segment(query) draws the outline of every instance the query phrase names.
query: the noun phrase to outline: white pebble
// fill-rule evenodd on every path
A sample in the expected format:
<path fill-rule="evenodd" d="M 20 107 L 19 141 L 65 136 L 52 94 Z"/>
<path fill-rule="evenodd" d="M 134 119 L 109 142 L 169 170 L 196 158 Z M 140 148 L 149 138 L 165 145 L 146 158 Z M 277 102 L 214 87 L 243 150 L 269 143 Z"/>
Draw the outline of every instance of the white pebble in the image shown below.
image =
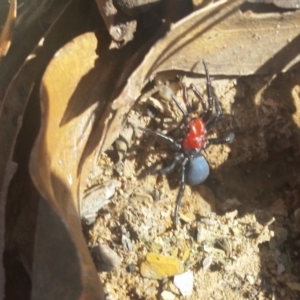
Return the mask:
<path fill-rule="evenodd" d="M 191 296 L 193 291 L 193 285 L 194 277 L 192 271 L 187 271 L 187 272 L 174 276 L 174 285 L 179 289 L 180 293 L 184 296 Z"/>
<path fill-rule="evenodd" d="M 165 292 L 164 290 L 161 294 L 161 299 L 164 300 L 175 300 L 175 296 L 174 294 L 170 292 L 165 290 Z"/>
<path fill-rule="evenodd" d="M 283 264 L 282 263 L 278 263 L 277 268 L 277 274 L 280 275 L 285 272 L 286 269 L 285 268 Z"/>
<path fill-rule="evenodd" d="M 246 277 L 249 283 L 252 285 L 255 283 L 255 280 L 253 276 L 251 275 L 247 275 Z"/>
<path fill-rule="evenodd" d="M 202 263 L 203 264 L 203 268 L 205 271 L 209 269 L 212 263 L 213 259 L 213 255 L 210 255 L 204 259 Z"/>

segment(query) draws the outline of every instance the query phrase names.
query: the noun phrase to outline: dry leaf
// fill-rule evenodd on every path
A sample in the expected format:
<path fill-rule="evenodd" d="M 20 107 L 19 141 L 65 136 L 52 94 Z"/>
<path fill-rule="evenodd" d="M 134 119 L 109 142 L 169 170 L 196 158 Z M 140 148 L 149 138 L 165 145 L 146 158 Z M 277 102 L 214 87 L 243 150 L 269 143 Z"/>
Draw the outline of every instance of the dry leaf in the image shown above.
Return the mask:
<path fill-rule="evenodd" d="M 28 72 L 32 70 L 32 64 L 26 64 L 21 70 L 18 77 L 17 75 L 7 88 L 5 96 L 1 101 L 0 114 L 0 139 L 0 167 L 2 171 L 0 175 L 0 217 L 0 249 L 1 257 L 4 250 L 4 229 L 5 213 L 7 197 L 8 187 L 16 171 L 17 165 L 13 161 L 14 150 L 17 138 L 22 124 L 22 120 L 27 101 L 31 93 L 33 86 L 31 79 L 34 72 L 30 72 L 28 77 Z M 4 298 L 1 294 L 4 289 L 4 271 L 1 263 L 0 274 L 0 299 Z"/>
<path fill-rule="evenodd" d="M 36 259 L 34 267 L 38 268 L 34 274 L 33 299 L 38 299 L 39 292 L 47 290 L 53 297 L 58 296 L 59 289 L 53 289 L 53 280 L 57 281 L 55 286 L 63 286 L 70 291 L 73 297 L 67 299 L 77 299 L 81 296 L 87 299 L 102 299 L 103 291 L 86 245 L 82 232 L 79 214 L 78 191 L 79 182 L 78 169 L 83 151 L 91 130 L 97 106 L 105 105 L 104 97 L 106 86 L 104 79 L 99 72 L 101 68 L 96 50 L 98 46 L 104 49 L 107 43 L 99 46 L 98 41 L 94 33 L 88 33 L 75 39 L 58 51 L 48 67 L 43 77 L 41 86 L 42 120 L 41 130 L 32 153 L 30 167 L 32 179 L 43 197 L 39 209 L 36 246 Z M 56 274 L 57 262 L 63 263 L 64 259 L 69 261 L 64 264 L 65 275 Z M 38 252 L 43 253 L 43 262 L 39 260 Z M 43 240 L 45 235 L 52 238 L 48 242 Z M 47 260 L 48 272 L 42 269 Z M 55 251 L 56 247 L 60 247 L 59 251 Z M 53 234 L 59 230 L 60 234 Z M 103 76 L 107 75 L 103 70 Z"/>
<path fill-rule="evenodd" d="M 0 216 L 0 252 L 2 257 L 4 248 L 4 221 L 14 222 L 14 225 L 19 222 L 21 213 L 16 216 L 12 219 L 8 215 L 4 216 L 4 213 L 8 214 L 8 200 L 7 202 L 8 188 L 14 175 L 18 167 L 13 158 L 16 143 L 22 123 L 24 112 L 35 82 L 44 65 L 43 62 L 37 60 L 25 61 L 26 56 L 29 55 L 27 47 L 15 47 L 14 42 L 10 47 L 12 36 L 12 27 L 15 23 L 16 11 L 16 1 L 11 1 L 9 14 L 1 35 L 1 56 L 6 54 L 1 62 L 0 113 L 0 124 L 1 128 L 0 133 L 0 167 L 2 171 L 0 177 Z M 23 230 L 23 237 L 20 231 L 18 235 L 19 240 L 14 240 L 16 248 L 26 245 L 22 248 L 17 249 L 20 260 L 29 273 L 31 270 L 31 258 L 27 252 L 26 246 L 33 246 L 33 240 L 28 240 L 27 232 L 32 229 L 30 225 L 36 221 L 34 219 L 26 224 L 26 230 Z M 4 273 L 3 266 L 1 263 L 0 270 L 0 298 L 3 299 L 2 294 L 4 291 Z M 34 38 L 26 36 L 26 46 L 30 46 L 30 52 L 36 49 L 36 43 L 32 42 Z M 6 238 L 10 238 L 17 230 L 15 225 L 13 229 L 6 227 Z M 11 51 L 6 55 L 9 47 L 17 51 Z M 22 179 L 22 186 L 26 185 L 24 177 Z M 6 239 L 6 250 L 10 245 Z M 44 30 L 50 29 L 48 25 Z M 26 207 L 30 207 L 29 202 Z M 59 14 L 53 18 L 59 17 Z M 22 197 L 27 197 L 23 194 Z"/>
<path fill-rule="evenodd" d="M 69 4 L 71 0 L 52 0 L 53 7 L 46 7 L 49 9 L 42 10 L 43 14 L 43 18 L 37 14 L 36 5 L 29 6 L 32 10 L 27 11 L 22 17 L 21 13 L 16 20 L 15 24 L 14 39 L 7 55 L 1 59 L 0 86 L 0 99 L 2 99 L 8 86 L 20 69 L 28 57 L 34 53 L 36 48 L 39 43 L 56 22 Z M 43 20 L 47 20 L 47 22 L 41 23 Z M 25 22 L 20 21 L 24 19 Z M 35 9 L 33 14 L 33 8 Z"/>
<path fill-rule="evenodd" d="M 3 171 L 0 176 L 1 199 L 0 206 L 0 214 L 3 215 L 6 204 L 7 188 L 10 183 L 10 191 L 15 189 L 17 193 L 24 190 L 20 186 L 27 186 L 27 177 L 16 180 L 17 174 L 11 184 L 10 181 L 17 166 L 12 161 L 12 155 L 16 159 L 15 153 L 27 152 L 28 148 L 15 150 L 15 145 L 22 123 L 24 112 L 34 84 L 37 83 L 49 59 L 53 54 L 53 48 L 65 37 L 63 29 L 51 39 L 51 45 L 36 45 L 39 39 L 50 31 L 69 3 L 60 1 L 59 5 L 51 9 L 51 15 L 48 10 L 44 16 L 50 22 L 44 26 L 37 26 L 38 30 L 27 29 L 32 35 L 26 36 L 27 31 L 23 31 L 26 40 L 24 44 L 24 37 L 17 40 L 25 47 L 13 43 L 8 54 L 3 60 L 1 65 L 0 120 L 1 127 L 0 136 L 0 166 Z M 36 215 L 31 220 L 31 214 L 27 215 L 30 219 L 26 220 L 23 207 L 18 207 L 19 211 L 18 216 L 9 221 L 10 216 L 6 215 L 6 221 L 22 224 L 24 227 L 6 228 L 6 238 L 10 233 L 15 239 L 11 242 L 6 242 L 6 251 L 13 242 L 19 260 L 28 273 L 32 275 L 33 297 L 40 299 L 44 297 L 45 290 L 38 290 L 41 275 L 47 277 L 49 272 L 43 268 L 49 260 L 46 254 L 56 258 L 62 258 L 57 253 L 57 244 L 52 243 L 51 235 L 38 235 L 36 251 L 34 258 L 34 267 L 32 273 L 32 251 L 28 254 L 27 249 L 33 246 L 34 238 L 27 236 L 35 231 L 28 233 L 32 228 Z M 80 282 L 74 291 L 78 294 L 85 294 L 84 290 L 96 280 L 95 290 L 88 289 L 90 293 L 97 294 L 97 300 L 101 295 L 101 286 L 94 268 L 90 263 L 92 269 L 90 273 L 88 268 L 81 268 L 83 255 L 90 257 L 86 248 L 81 254 L 80 249 L 73 247 L 74 261 L 66 260 L 67 254 L 54 266 L 63 269 L 69 267 L 70 272 L 78 272 L 72 275 L 75 283 L 75 278 L 81 279 L 83 269 L 87 280 L 85 285 Z M 60 228 L 56 227 L 66 241 L 66 252 L 62 250 L 59 254 L 68 252 L 70 255 L 70 235 L 63 220 L 59 219 L 50 209 L 46 210 L 42 203 L 40 207 L 41 212 L 57 221 L 54 225 L 60 224 Z M 35 212 L 31 205 L 34 200 L 31 190 L 16 199 L 11 199 L 11 192 L 9 201 L 22 199 L 22 203 L 26 205 L 25 209 Z M 55 291 L 58 293 L 65 288 L 65 281 L 56 274 L 51 273 L 49 286 L 52 290 L 54 278 L 58 281 Z M 50 223 L 43 227 L 46 217 L 38 226 L 38 233 L 53 229 Z M 3 249 L 3 223 L 5 219 L 3 216 L 0 223 L 1 253 Z M 56 245 L 55 251 L 39 251 L 44 246 L 48 246 L 47 242 L 51 246 Z M 22 165 L 18 167 L 18 172 L 23 170 L 23 176 L 26 171 L 25 161 L 22 161 Z M 0 269 L 0 289 L 2 294 L 3 279 L 3 269 Z M 28 140 L 32 139 L 34 132 L 28 132 Z M 38 120 L 39 115 L 35 115 L 31 110 L 32 118 Z M 56 269 L 59 274 L 67 274 Z M 81 24 L 77 19 L 75 24 Z M 77 263 L 77 268 L 73 269 Z M 38 20 L 40 25 L 42 21 Z"/>
<path fill-rule="evenodd" d="M 0 36 L 0 58 L 6 55 L 10 47 L 12 38 L 12 33 L 14 24 L 16 17 L 17 1 L 15 0 L 11 0 L 7 18 L 6 20 Z"/>
<path fill-rule="evenodd" d="M 98 289 L 98 294 L 102 295 L 101 286 L 94 266 L 92 262 L 81 230 L 80 207 L 83 191 L 86 187 L 86 177 L 90 170 L 95 156 L 94 147 L 99 141 L 100 137 L 93 127 L 99 123 L 94 121 L 100 119 L 107 120 L 106 107 L 113 91 L 117 90 L 115 84 L 116 76 L 132 52 L 129 48 L 117 52 L 107 50 L 110 40 L 106 33 L 89 33 L 79 36 L 57 51 L 49 65 L 42 79 L 41 87 L 42 121 L 40 132 L 32 152 L 30 167 L 31 176 L 36 186 L 43 198 L 40 205 L 38 219 L 33 281 L 34 281 L 33 291 L 34 295 L 46 290 L 55 298 L 57 290 L 53 289 L 53 281 L 56 276 L 55 262 L 66 260 L 73 264 L 78 263 L 78 269 L 74 270 L 69 266 L 65 266 L 70 272 L 64 278 L 58 277 L 56 286 L 65 286 L 73 290 L 73 285 L 70 281 L 74 276 L 78 279 L 82 294 L 91 293 L 87 299 L 93 298 L 93 291 Z M 48 265 L 53 267 L 48 269 L 49 279 L 43 269 L 45 262 L 42 262 L 39 254 L 46 254 Z M 70 260 L 69 256 L 74 254 L 61 251 L 65 249 L 75 251 L 79 259 Z M 63 232 L 59 236 L 53 235 L 52 224 L 55 228 L 55 232 L 59 231 Z M 61 249 L 58 257 L 52 247 L 58 248 L 61 244 Z M 45 236 L 50 236 L 49 243 L 43 240 Z M 52 285 L 48 284 L 52 279 Z"/>
<path fill-rule="evenodd" d="M 155 45 L 151 51 L 156 58 L 149 72 L 151 74 L 172 69 L 203 74 L 202 59 L 205 59 L 208 64 L 211 75 L 245 75 L 261 73 L 270 74 L 287 70 L 298 62 L 300 58 L 298 49 L 300 22 L 300 12 L 287 13 L 259 14 L 241 11 L 240 6 L 244 1 L 221 1 L 215 4 L 195 12 L 174 25 L 166 37 Z"/>

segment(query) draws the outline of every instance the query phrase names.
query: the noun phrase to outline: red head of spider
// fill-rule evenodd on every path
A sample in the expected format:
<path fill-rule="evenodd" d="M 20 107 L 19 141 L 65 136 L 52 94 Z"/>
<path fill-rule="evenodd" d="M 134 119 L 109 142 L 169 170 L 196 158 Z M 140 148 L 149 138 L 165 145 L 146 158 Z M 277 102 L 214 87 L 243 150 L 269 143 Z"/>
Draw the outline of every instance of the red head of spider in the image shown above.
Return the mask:
<path fill-rule="evenodd" d="M 207 141 L 206 131 L 206 127 L 204 122 L 201 117 L 197 117 L 189 121 L 187 126 L 188 132 L 186 136 L 184 138 L 182 144 L 183 150 L 188 151 L 186 150 L 191 150 L 200 149 L 204 148 Z"/>

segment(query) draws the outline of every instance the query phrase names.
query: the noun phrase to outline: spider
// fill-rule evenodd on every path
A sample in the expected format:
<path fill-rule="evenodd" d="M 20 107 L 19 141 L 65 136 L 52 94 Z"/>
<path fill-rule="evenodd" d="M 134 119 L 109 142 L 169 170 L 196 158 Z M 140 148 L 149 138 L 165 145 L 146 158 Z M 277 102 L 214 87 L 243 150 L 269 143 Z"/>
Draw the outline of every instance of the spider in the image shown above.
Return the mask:
<path fill-rule="evenodd" d="M 202 150 L 213 144 L 220 144 L 231 143 L 235 137 L 232 132 L 223 137 L 217 138 L 207 138 L 208 133 L 219 120 L 222 114 L 222 110 L 218 99 L 213 93 L 209 73 L 205 61 L 203 61 L 206 76 L 207 104 L 200 93 L 192 83 L 190 88 L 200 102 L 202 107 L 202 112 L 200 116 L 193 117 L 192 107 L 188 100 L 187 86 L 181 84 L 183 91 L 183 99 L 186 106 L 186 110 L 178 101 L 173 94 L 172 97 L 173 101 L 181 112 L 183 117 L 177 128 L 180 133 L 180 137 L 174 138 L 157 131 L 139 127 L 139 129 L 148 134 L 159 137 L 169 143 L 174 148 L 174 155 L 171 163 L 167 166 L 154 171 L 153 173 L 158 173 L 164 175 L 168 174 L 173 171 L 178 166 L 180 170 L 180 185 L 176 201 L 173 222 L 176 229 L 178 222 L 178 213 L 184 191 L 186 185 L 194 186 L 203 183 L 209 175 L 210 169 L 208 162 L 202 153 Z"/>

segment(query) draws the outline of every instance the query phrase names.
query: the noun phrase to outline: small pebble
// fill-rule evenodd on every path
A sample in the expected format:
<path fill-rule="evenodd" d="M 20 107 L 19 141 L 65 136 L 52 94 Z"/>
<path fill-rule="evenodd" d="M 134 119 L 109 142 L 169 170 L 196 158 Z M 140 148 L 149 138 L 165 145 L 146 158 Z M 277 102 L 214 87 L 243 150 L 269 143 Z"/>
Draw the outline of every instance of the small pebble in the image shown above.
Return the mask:
<path fill-rule="evenodd" d="M 285 268 L 283 264 L 282 263 L 278 263 L 277 266 L 277 274 L 280 275 L 285 272 L 286 269 Z"/>
<path fill-rule="evenodd" d="M 253 276 L 251 275 L 247 275 L 246 277 L 249 283 L 252 285 L 255 283 L 255 280 Z"/>
<path fill-rule="evenodd" d="M 191 296 L 193 291 L 194 276 L 192 271 L 187 271 L 187 272 L 174 276 L 174 284 L 179 290 L 182 295 L 186 297 L 187 296 Z"/>
<path fill-rule="evenodd" d="M 180 214 L 180 219 L 184 221 L 186 223 L 190 224 L 195 221 L 195 215 L 193 213 L 189 212 L 185 214 Z"/>
<path fill-rule="evenodd" d="M 202 223 L 207 225 L 210 226 L 215 226 L 217 223 L 217 221 L 213 219 L 203 218 L 201 220 Z"/>
<path fill-rule="evenodd" d="M 207 253 L 208 253 L 212 252 L 213 248 L 212 246 L 204 244 L 203 247 L 203 251 Z"/>
<path fill-rule="evenodd" d="M 136 271 L 136 266 L 133 264 L 129 264 L 128 266 L 127 264 L 126 270 L 130 273 L 132 273 Z"/>
<path fill-rule="evenodd" d="M 164 300 L 175 300 L 175 296 L 174 294 L 170 292 L 165 290 L 165 292 L 164 290 L 161 294 L 161 299 Z"/>
<path fill-rule="evenodd" d="M 161 97 L 166 100 L 171 101 L 172 101 L 172 96 L 174 96 L 174 92 L 173 91 L 169 86 L 163 84 L 159 84 L 157 85 L 160 97 Z"/>
<path fill-rule="evenodd" d="M 121 264 L 122 260 L 115 251 L 114 251 L 106 245 L 102 244 L 100 244 L 96 246 L 91 250 L 91 254 L 93 258 L 95 264 L 98 271 L 108 272 L 114 269 L 115 269 Z"/>
<path fill-rule="evenodd" d="M 212 263 L 213 259 L 213 255 L 210 255 L 204 259 L 202 265 L 203 265 L 203 269 L 206 270 L 208 270 Z"/>
<path fill-rule="evenodd" d="M 128 238 L 125 234 L 122 234 L 121 240 L 122 244 L 124 250 L 129 252 L 133 251 L 134 245 L 134 243 L 130 240 L 129 236 Z"/>
<path fill-rule="evenodd" d="M 197 224 L 196 231 L 197 229 L 196 238 L 197 243 L 201 243 L 205 238 L 204 233 L 203 235 L 204 230 L 202 225 L 199 221 Z"/>

